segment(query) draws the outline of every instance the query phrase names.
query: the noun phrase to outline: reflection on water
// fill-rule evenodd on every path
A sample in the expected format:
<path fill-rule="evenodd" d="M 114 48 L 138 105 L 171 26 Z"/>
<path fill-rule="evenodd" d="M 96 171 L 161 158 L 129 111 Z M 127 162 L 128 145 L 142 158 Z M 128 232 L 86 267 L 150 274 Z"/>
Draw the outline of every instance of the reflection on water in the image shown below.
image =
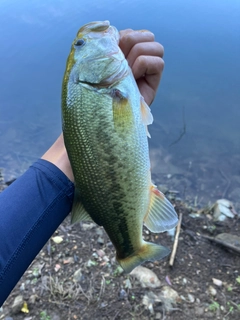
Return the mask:
<path fill-rule="evenodd" d="M 156 37 L 165 46 L 165 69 L 160 89 L 152 107 L 155 121 L 150 130 L 152 138 L 150 142 L 153 174 L 155 182 L 180 191 L 181 198 L 196 197 L 202 205 L 217 198 L 226 197 L 235 202 L 240 202 L 240 135 L 239 130 L 240 108 L 240 63 L 239 59 L 240 47 L 240 4 L 239 0 L 186 1 L 180 0 L 166 1 L 119 1 L 112 6 L 111 1 L 72 1 L 71 5 L 67 0 L 35 1 L 8 1 L 0 1 L 0 24 L 1 32 L 0 67 L 0 165 L 4 170 L 5 179 L 10 179 L 19 175 L 48 148 L 61 131 L 60 101 L 62 77 L 71 42 L 80 26 L 90 21 L 108 19 L 119 29 L 129 28 L 136 29 L 147 28 L 154 32 Z M 186 133 L 179 142 L 170 146 L 181 134 L 185 121 Z M 183 123 L 182 111 L 184 107 L 185 119 Z"/>

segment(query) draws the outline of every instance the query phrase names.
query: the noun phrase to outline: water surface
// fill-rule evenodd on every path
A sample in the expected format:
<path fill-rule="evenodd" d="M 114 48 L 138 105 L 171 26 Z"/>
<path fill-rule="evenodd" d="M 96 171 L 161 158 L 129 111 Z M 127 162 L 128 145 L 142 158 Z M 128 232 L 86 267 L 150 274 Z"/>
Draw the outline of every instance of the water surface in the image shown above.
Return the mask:
<path fill-rule="evenodd" d="M 60 102 L 62 78 L 71 43 L 79 27 L 88 22 L 96 20 L 108 20 L 120 30 L 125 28 L 140 29 L 150 29 L 165 48 L 165 69 L 158 94 L 152 107 L 155 121 L 150 130 L 152 137 L 150 145 L 154 180 L 158 183 L 179 191 L 183 199 L 194 199 L 200 206 L 223 196 L 239 204 L 240 200 L 240 89 L 240 2 L 223 0 L 202 1 L 178 0 L 123 1 L 114 2 L 110 1 L 71 1 L 41 0 L 31 1 L 1 0 L 0 5 L 0 26 L 1 32 L 0 65 L 0 162 L 6 180 L 18 176 L 26 170 L 31 163 L 41 156 L 57 137 L 61 130 Z M 186 132 L 178 142 L 174 143 L 183 134 L 184 128 Z"/>

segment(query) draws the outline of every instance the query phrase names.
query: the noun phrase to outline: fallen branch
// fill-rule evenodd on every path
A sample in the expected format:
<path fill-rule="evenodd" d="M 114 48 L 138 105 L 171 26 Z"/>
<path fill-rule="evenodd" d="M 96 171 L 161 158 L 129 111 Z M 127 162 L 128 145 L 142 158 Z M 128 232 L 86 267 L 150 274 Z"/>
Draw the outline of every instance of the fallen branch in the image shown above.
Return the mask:
<path fill-rule="evenodd" d="M 208 236 L 199 234 L 196 234 L 201 237 L 209 240 L 210 241 L 214 242 L 223 246 L 229 249 L 233 250 L 238 253 L 240 254 L 240 248 L 238 248 L 235 246 L 231 245 L 231 244 L 215 238 L 213 237 Z"/>
<path fill-rule="evenodd" d="M 179 214 L 179 219 L 178 224 L 176 230 L 175 238 L 174 241 L 173 248 L 170 258 L 169 265 L 172 266 L 173 266 L 174 261 L 177 249 L 179 237 L 179 235 L 181 227 L 182 217 L 182 213 Z"/>

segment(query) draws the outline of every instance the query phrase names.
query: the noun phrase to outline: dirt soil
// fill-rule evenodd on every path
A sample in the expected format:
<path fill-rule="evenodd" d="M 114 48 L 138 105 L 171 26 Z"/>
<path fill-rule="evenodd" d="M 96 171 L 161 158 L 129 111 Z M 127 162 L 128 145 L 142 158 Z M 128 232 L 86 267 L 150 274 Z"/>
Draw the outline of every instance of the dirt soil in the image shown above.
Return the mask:
<path fill-rule="evenodd" d="M 169 258 L 153 263 L 145 263 L 144 266 L 152 270 L 157 276 L 162 284 L 156 288 L 143 288 L 141 284 L 137 279 L 130 275 L 123 274 L 115 260 L 115 251 L 103 229 L 93 224 L 86 223 L 71 225 L 68 217 L 53 235 L 62 237 L 50 239 L 25 273 L 7 300 L 0 311 L 0 319 L 14 320 L 23 319 L 27 320 L 36 319 L 46 320 L 73 319 L 110 319 L 114 320 L 153 319 L 177 320 L 196 319 L 240 319 L 240 259 L 237 253 L 200 236 L 204 235 L 212 237 L 224 232 L 239 235 L 240 227 L 240 221 L 238 217 L 232 219 L 228 218 L 223 222 L 214 222 L 210 214 L 202 214 L 199 218 L 194 218 L 190 215 L 198 210 L 179 201 L 173 200 L 177 213 L 182 213 L 183 217 L 177 252 L 173 267 L 169 267 Z M 156 235 L 143 230 L 144 238 L 167 246 L 172 249 L 173 241 L 171 236 L 166 233 Z M 178 292 L 178 298 L 174 302 L 169 298 L 153 300 L 166 285 Z M 25 305 L 25 309 L 13 308 L 14 299 L 21 294 Z M 153 296 L 152 300 L 147 306 L 143 304 L 143 297 L 147 295 Z M 214 283 L 213 279 L 221 280 Z M 53 242 L 61 239 L 60 243 Z"/>

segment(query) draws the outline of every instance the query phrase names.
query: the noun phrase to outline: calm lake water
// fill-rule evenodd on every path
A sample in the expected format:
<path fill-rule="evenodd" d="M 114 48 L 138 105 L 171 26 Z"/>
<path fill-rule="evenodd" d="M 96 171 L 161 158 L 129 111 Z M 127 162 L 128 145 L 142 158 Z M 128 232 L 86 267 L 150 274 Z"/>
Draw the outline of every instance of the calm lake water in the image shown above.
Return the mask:
<path fill-rule="evenodd" d="M 41 0 L 29 1 L 0 0 L 0 28 L 1 32 L 0 61 L 0 164 L 6 181 L 23 173 L 33 161 L 42 155 L 57 137 L 61 130 L 60 100 L 62 78 L 71 43 L 79 27 L 88 22 L 96 20 L 108 20 L 120 30 L 125 28 L 140 29 L 148 29 L 155 33 L 156 39 L 165 46 L 165 68 L 160 88 L 152 107 L 155 122 L 149 129 L 151 133 L 150 148 L 154 181 L 180 192 L 179 196 L 186 201 L 194 201 L 200 206 L 223 197 L 231 199 L 238 208 L 240 200 L 240 30 L 240 0 L 203 0 L 199 1 L 182 0 L 116 1 L 91 1 Z M 182 138 L 176 142 L 182 134 Z"/>

